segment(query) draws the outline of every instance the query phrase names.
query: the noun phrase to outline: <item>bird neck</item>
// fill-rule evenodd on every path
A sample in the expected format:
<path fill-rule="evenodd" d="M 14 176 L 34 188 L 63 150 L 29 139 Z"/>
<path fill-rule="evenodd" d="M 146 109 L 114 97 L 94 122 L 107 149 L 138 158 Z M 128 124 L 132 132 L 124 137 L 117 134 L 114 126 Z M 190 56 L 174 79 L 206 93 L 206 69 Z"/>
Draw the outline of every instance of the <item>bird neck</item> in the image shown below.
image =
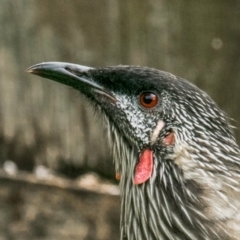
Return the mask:
<path fill-rule="evenodd" d="M 139 151 L 131 145 L 111 126 L 109 133 L 112 145 L 114 159 L 116 167 L 116 171 L 121 173 L 120 187 L 121 193 L 121 239 L 150 239 L 171 240 L 184 239 L 188 240 L 209 239 L 235 239 L 229 238 L 228 233 L 224 233 L 224 227 L 222 223 L 222 219 L 218 219 L 214 216 L 206 215 L 212 213 L 212 208 L 209 204 L 213 203 L 213 201 L 208 201 L 213 195 L 216 196 L 215 190 L 210 189 L 209 199 L 205 201 L 206 193 L 205 187 L 192 179 L 188 180 L 184 179 L 183 173 L 181 169 L 177 167 L 172 158 L 166 156 L 162 156 L 158 152 L 154 151 L 154 164 L 151 178 L 142 184 L 136 185 L 133 180 L 136 166 L 139 156 Z M 233 210 L 233 208 L 225 205 L 225 210 Z"/>
<path fill-rule="evenodd" d="M 120 186 L 122 199 L 121 206 L 121 239 L 195 239 L 205 239 L 195 235 L 197 231 L 193 231 L 193 224 L 197 214 L 190 210 L 190 207 L 194 208 L 196 212 L 201 212 L 201 204 L 197 207 L 195 203 L 196 200 L 192 195 L 191 202 L 188 198 L 187 193 L 183 189 L 183 184 L 176 177 L 170 178 L 168 176 L 174 176 L 174 174 L 168 171 L 172 171 L 171 166 L 162 161 L 155 156 L 154 163 L 154 170 L 151 178 L 146 182 L 140 185 L 135 185 L 133 181 L 134 172 L 138 154 L 132 148 L 127 155 L 126 164 L 122 164 L 122 170 Z M 181 176 L 175 176 L 179 178 Z M 200 226 L 196 227 L 200 229 Z"/>
<path fill-rule="evenodd" d="M 174 239 L 187 239 L 191 240 L 196 239 L 228 239 L 226 233 L 221 233 L 216 229 L 215 219 L 209 219 L 204 213 L 207 205 L 200 200 L 205 193 L 200 185 L 193 181 L 182 181 L 182 173 L 176 169 L 171 159 L 162 161 L 161 157 L 154 153 L 154 169 L 151 178 L 143 184 L 138 185 L 134 184 L 133 178 L 136 164 L 139 154 L 137 150 L 125 146 L 122 156 L 120 190 L 121 188 L 121 239 L 159 239 L 163 240 Z M 211 238 L 213 236 L 216 238 Z"/>

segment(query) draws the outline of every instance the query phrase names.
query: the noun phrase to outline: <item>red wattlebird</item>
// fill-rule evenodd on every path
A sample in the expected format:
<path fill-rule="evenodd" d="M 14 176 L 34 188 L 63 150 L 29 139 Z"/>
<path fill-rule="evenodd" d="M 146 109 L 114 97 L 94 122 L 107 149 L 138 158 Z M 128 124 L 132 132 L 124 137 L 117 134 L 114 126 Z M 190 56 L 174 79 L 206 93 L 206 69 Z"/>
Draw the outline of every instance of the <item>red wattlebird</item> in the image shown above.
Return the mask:
<path fill-rule="evenodd" d="M 240 175 L 240 152 L 225 115 L 208 95 L 187 81 L 168 73 L 144 67 L 126 66 L 119 66 L 100 68 L 92 68 L 68 63 L 48 62 L 29 67 L 28 72 L 59 82 L 72 87 L 81 92 L 100 112 L 106 119 L 113 149 L 113 155 L 116 166 L 117 172 L 121 174 L 120 184 L 122 201 L 121 208 L 121 239 L 135 240 L 212 240 L 216 239 L 227 240 L 240 239 L 240 189 L 239 185 Z"/>

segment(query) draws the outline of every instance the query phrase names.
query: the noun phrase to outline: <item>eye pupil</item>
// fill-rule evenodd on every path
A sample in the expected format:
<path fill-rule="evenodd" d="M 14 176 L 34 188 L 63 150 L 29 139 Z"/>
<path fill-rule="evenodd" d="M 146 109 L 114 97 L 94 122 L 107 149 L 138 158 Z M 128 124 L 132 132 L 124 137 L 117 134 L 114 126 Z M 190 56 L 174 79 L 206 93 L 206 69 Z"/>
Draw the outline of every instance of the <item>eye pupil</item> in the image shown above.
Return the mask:
<path fill-rule="evenodd" d="M 143 100 L 145 104 L 149 104 L 153 101 L 153 97 L 151 93 L 149 94 L 144 95 Z"/>
<path fill-rule="evenodd" d="M 152 108 L 156 106 L 158 102 L 158 98 L 156 94 L 151 92 L 145 92 L 141 94 L 140 97 L 140 103 L 143 107 L 148 108 Z"/>

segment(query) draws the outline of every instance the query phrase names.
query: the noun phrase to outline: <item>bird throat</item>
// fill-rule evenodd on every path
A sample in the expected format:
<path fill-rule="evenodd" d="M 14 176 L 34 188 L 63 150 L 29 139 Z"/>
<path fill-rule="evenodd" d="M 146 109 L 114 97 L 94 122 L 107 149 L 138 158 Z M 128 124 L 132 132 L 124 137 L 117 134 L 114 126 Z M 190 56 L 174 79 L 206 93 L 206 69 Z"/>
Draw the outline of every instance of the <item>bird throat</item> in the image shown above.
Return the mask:
<path fill-rule="evenodd" d="M 141 184 L 145 182 L 151 177 L 153 169 L 153 151 L 149 149 L 145 149 L 140 155 L 139 161 L 136 167 L 135 171 L 134 180 L 134 184 L 139 185 L 137 184 Z"/>

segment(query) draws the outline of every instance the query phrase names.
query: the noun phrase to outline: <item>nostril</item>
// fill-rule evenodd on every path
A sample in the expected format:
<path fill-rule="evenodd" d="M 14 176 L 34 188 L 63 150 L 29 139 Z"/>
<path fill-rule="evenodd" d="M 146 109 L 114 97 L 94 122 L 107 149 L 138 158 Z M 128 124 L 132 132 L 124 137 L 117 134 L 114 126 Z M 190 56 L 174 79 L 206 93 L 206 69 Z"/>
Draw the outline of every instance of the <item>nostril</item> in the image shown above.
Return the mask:
<path fill-rule="evenodd" d="M 88 77 L 88 72 L 85 68 L 86 68 L 88 67 L 82 68 L 84 69 L 78 69 L 77 67 L 69 66 L 65 66 L 64 69 L 69 72 L 77 76 L 82 77 Z"/>

